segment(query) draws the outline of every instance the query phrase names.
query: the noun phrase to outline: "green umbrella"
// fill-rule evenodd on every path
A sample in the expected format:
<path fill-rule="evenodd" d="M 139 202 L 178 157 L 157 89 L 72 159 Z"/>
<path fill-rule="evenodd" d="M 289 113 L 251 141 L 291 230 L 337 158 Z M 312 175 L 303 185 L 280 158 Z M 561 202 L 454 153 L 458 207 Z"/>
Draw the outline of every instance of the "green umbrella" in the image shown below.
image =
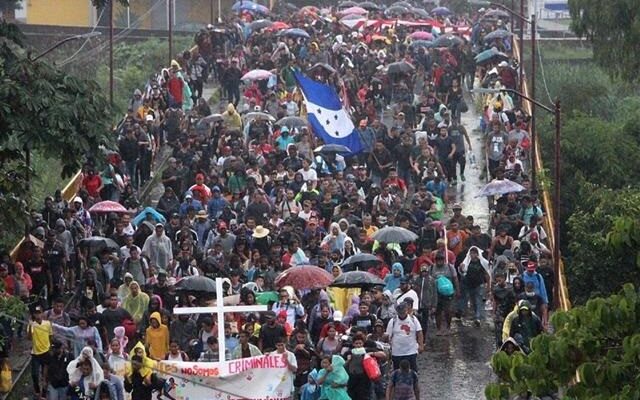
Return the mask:
<path fill-rule="evenodd" d="M 270 301 L 271 302 L 276 302 L 280 299 L 279 298 L 278 292 L 272 291 L 268 291 L 270 292 L 262 292 L 256 293 L 256 300 L 257 304 L 262 305 L 268 305 Z"/>

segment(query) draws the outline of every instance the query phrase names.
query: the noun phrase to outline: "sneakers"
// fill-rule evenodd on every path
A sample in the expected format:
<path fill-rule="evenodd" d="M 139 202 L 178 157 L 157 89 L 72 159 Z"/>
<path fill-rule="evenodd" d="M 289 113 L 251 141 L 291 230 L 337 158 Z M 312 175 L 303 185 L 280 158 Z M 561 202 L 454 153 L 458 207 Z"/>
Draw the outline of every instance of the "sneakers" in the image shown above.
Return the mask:
<path fill-rule="evenodd" d="M 480 320 L 476 319 L 474 322 L 474 326 L 476 327 L 480 327 L 481 325 L 481 324 Z"/>
<path fill-rule="evenodd" d="M 462 176 L 460 177 L 462 182 L 465 182 L 466 180 L 465 176 L 464 175 L 460 175 Z"/>

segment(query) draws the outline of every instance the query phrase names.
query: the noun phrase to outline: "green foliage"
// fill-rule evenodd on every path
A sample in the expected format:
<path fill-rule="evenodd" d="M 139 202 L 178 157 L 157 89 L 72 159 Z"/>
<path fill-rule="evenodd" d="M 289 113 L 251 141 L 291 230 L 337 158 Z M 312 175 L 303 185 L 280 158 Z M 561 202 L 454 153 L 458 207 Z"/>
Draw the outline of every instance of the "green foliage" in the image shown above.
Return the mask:
<path fill-rule="evenodd" d="M 544 334 L 534 338 L 531 344 L 532 352 L 527 356 L 517 353 L 510 357 L 501 351 L 492 357 L 491 364 L 500 381 L 486 386 L 485 394 L 488 399 L 503 399 L 529 392 L 535 396 L 551 396 L 563 391 L 565 399 L 618 400 L 639 398 L 640 394 L 640 323 L 640 297 L 633 284 L 626 284 L 619 293 L 610 297 L 589 300 L 586 305 L 577 307 L 567 312 L 557 311 L 550 320 L 556 330 L 554 334 Z M 577 374 L 580 382 L 573 382 Z"/>
<path fill-rule="evenodd" d="M 0 279 L 0 313 L 3 313 L 2 318 L 9 318 L 13 319 L 18 320 L 24 319 L 24 317 L 27 312 L 27 306 L 22 300 L 17 297 L 8 295 L 4 291 L 4 282 Z M 3 344 L 4 337 L 0 336 L 0 344 Z"/>
<path fill-rule="evenodd" d="M 109 4 L 109 0 L 91 0 L 93 6 L 97 8 L 97 9 L 101 9 Z M 113 0 L 125 7 L 129 7 L 129 1 L 127 0 Z"/>
<path fill-rule="evenodd" d="M 638 6 L 637 2 L 624 0 L 615 0 L 605 3 L 598 0 L 569 0 L 569 8 L 572 19 L 571 29 L 579 36 L 587 38 L 593 44 L 595 60 L 612 76 L 619 77 L 629 81 L 638 81 L 637 71 L 640 66 L 640 58 L 638 57 L 640 37 L 640 25 L 636 17 Z"/>
<path fill-rule="evenodd" d="M 569 246 L 570 257 L 566 267 L 566 271 L 572 300 L 579 304 L 586 302 L 591 296 L 607 295 L 620 289 L 625 282 L 632 282 L 640 287 L 640 259 L 638 249 L 640 230 L 638 223 L 640 219 L 640 189 L 624 189 L 614 190 L 585 182 L 580 179 L 577 197 L 581 200 L 567 222 L 569 236 L 571 240 Z"/>
<path fill-rule="evenodd" d="M 0 36 L 0 123 L 0 194 L 0 227 L 14 229 L 17 223 L 24 219 L 31 196 L 27 180 L 30 172 L 26 162 L 25 151 L 29 150 L 46 158 L 53 158 L 61 160 L 58 176 L 66 179 L 78 170 L 87 154 L 96 153 L 100 144 L 108 144 L 111 139 L 108 133 L 109 107 L 96 81 L 80 79 L 63 73 L 44 61 L 31 62 L 26 50 L 13 40 L 13 36 Z M 15 32 L 15 28 L 2 27 L 0 33 Z"/>

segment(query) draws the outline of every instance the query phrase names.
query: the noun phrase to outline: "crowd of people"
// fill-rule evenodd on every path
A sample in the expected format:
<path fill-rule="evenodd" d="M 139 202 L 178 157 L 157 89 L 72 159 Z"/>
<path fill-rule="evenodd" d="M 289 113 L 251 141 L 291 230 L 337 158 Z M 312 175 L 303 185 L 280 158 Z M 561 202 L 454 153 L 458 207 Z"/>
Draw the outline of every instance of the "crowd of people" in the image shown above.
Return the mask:
<path fill-rule="evenodd" d="M 470 132 L 477 127 L 463 125 L 461 116 L 471 105 L 468 87 L 516 88 L 515 60 L 509 57 L 510 45 L 507 20 L 483 9 L 463 17 L 434 10 L 429 20 L 409 11 L 388 22 L 383 11 L 369 10 L 368 21 L 357 27 L 347 24 L 342 10 L 308 7 L 271 16 L 282 20 L 259 28 L 253 10 L 241 11 L 229 23 L 206 27 L 196 36 L 197 50 L 186 51 L 132 96 L 127 116 L 117 129 L 118 150 L 87 163 L 77 196 L 67 203 L 60 192 L 45 200 L 43 211 L 34 213 L 32 234 L 15 259 L 3 256 L 0 265 L 4 296 L 17 296 L 30 304 L 29 321 L 2 320 L 2 357 L 6 360 L 12 341 L 25 336 L 32 341 L 31 369 L 35 399 L 151 399 L 152 392 L 168 395 L 168 380 L 154 368 L 161 360 L 218 362 L 218 342 L 224 340 L 228 360 L 275 352 L 286 354 L 296 399 L 419 399 L 417 356 L 425 350 L 429 330 L 440 336 L 454 335 L 465 317 L 478 327 L 495 326 L 496 349 L 528 352 L 530 340 L 547 328 L 554 283 L 540 200 L 528 181 L 528 117 L 506 91 L 483 98 L 483 118 L 476 134 L 485 138 L 490 177 L 520 183 L 526 190 L 496 197 L 488 227 L 481 228 L 454 198 L 457 181 L 465 182 L 466 161 L 472 158 Z M 304 121 L 305 107 L 294 77 L 296 70 L 334 86 L 354 118 L 364 149 L 357 155 L 313 151 L 322 144 Z M 268 303 L 269 312 L 227 314 L 222 339 L 212 315 L 173 315 L 173 308 L 206 304 L 207 298 L 176 290 L 176 283 L 193 276 L 229 278 L 228 295 L 238 297 L 240 304 Z M 382 282 L 363 289 L 276 287 L 275 280 L 282 271 L 312 264 L 337 277 L 354 267 L 344 260 L 365 252 L 378 258 L 363 268 Z M 164 189 L 155 206 L 142 209 L 136 189 L 152 177 L 153 154 L 164 147 L 172 152 L 159 179 Z M 380 243 L 371 237 L 385 226 L 399 226 L 415 232 L 419 239 L 406 243 Z M 121 203 L 126 212 L 92 213 L 88 208 L 105 200 Z M 205 83 L 217 87 L 224 102 L 222 109 L 202 98 Z M 260 80 L 242 80 L 245 73 L 258 69 L 271 72 Z M 435 47 L 414 38 L 423 36 L 445 43 Z M 487 50 L 496 54 L 485 61 L 476 58 Z"/>

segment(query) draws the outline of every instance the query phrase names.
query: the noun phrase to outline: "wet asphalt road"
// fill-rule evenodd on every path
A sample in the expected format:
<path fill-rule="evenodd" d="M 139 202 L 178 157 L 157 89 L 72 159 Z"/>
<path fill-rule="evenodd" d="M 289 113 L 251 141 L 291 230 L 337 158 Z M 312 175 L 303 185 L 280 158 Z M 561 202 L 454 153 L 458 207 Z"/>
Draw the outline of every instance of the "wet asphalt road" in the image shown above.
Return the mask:
<path fill-rule="evenodd" d="M 484 388 L 494 377 L 488 361 L 495 350 L 493 325 L 485 321 L 480 328 L 474 327 L 470 321 L 452 322 L 452 336 L 435 336 L 435 324 L 432 319 L 428 328 L 429 336 L 425 346 L 425 352 L 418 357 L 418 363 L 421 392 L 421 399 L 458 400 L 484 399 Z M 447 193 L 447 204 L 458 202 L 462 204 L 464 215 L 473 215 L 476 223 L 486 231 L 489 224 L 489 210 L 486 198 L 475 198 L 476 193 L 484 186 L 484 153 L 481 133 L 477 130 L 479 117 L 476 112 L 471 98 L 466 98 L 470 111 L 462 115 L 462 122 L 469 134 L 476 161 L 475 167 L 468 162 L 469 154 L 467 156 L 466 181 L 462 182 L 458 178 L 458 186 L 450 187 Z"/>

